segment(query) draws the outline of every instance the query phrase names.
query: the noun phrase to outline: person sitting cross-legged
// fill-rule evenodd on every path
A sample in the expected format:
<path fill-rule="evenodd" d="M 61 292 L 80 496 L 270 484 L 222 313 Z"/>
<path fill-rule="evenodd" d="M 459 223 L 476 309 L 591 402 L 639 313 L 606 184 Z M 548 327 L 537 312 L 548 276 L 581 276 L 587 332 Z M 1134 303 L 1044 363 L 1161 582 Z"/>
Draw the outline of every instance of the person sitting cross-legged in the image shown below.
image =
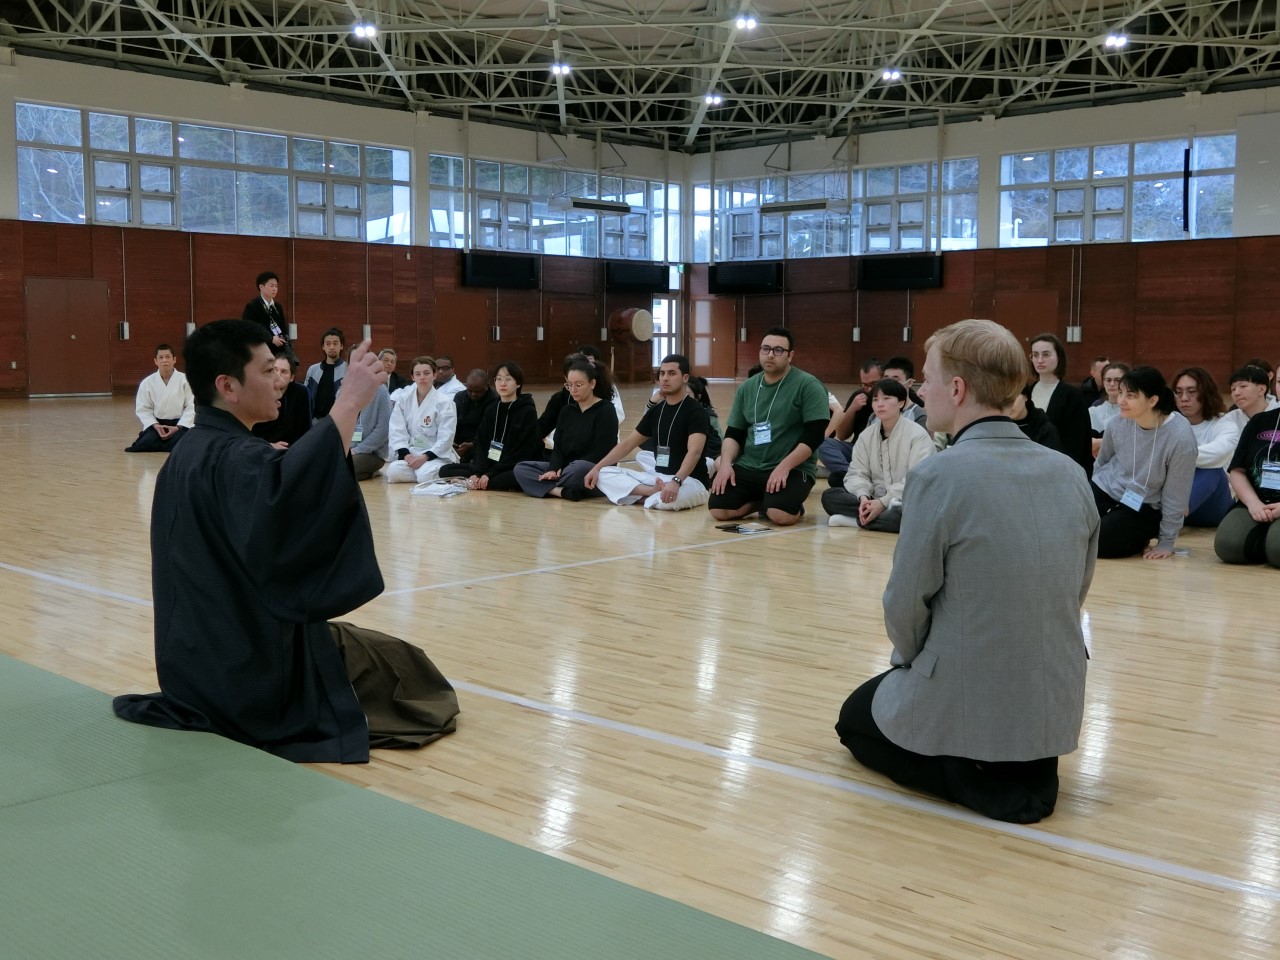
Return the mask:
<path fill-rule="evenodd" d="M 393 461 L 384 471 L 387 482 L 427 482 L 437 479 L 443 465 L 458 461 L 453 446 L 457 409 L 452 397 L 434 388 L 436 372 L 434 358 L 424 356 L 415 358 L 412 364 L 413 387 L 401 390 L 393 401 L 389 431 L 389 443 Z"/>
<path fill-rule="evenodd" d="M 1280 516 L 1280 428 L 1280 410 L 1266 410 L 1247 421 L 1230 464 L 1228 474 L 1231 486 L 1239 501 L 1219 523 L 1213 548 L 1222 562 L 1234 564 L 1253 564 L 1265 562 L 1274 567 L 1280 567 L 1280 525 L 1275 522 Z"/>
<path fill-rule="evenodd" d="M 584 479 L 586 490 L 597 489 L 616 504 L 627 505 L 643 501 L 646 509 L 681 510 L 703 505 L 707 502 L 709 480 L 703 453 L 710 430 L 710 421 L 705 406 L 688 392 L 689 362 L 683 355 L 673 354 L 663 358 L 658 375 L 660 402 L 648 408 L 634 431 L 620 442 L 594 466 Z M 651 438 L 655 443 L 652 471 L 631 470 L 615 466 L 622 459 Z"/>
<path fill-rule="evenodd" d="M 170 452 L 182 437 L 194 425 L 195 407 L 193 394 L 185 375 L 175 369 L 176 358 L 170 345 L 162 342 L 154 350 L 154 362 L 158 370 L 141 381 L 137 394 L 135 410 L 143 429 L 125 452 Z"/>
<path fill-rule="evenodd" d="M 555 429 L 555 438 L 550 460 L 523 461 L 515 466 L 515 476 L 520 488 L 527 494 L 536 498 L 555 497 L 575 501 L 590 495 L 598 495 L 598 491 L 587 491 L 583 481 L 593 466 L 616 444 L 618 432 L 617 414 L 610 400 L 613 388 L 605 368 L 594 365 L 584 358 L 572 360 L 565 376 L 570 402 L 560 410 Z"/>
<path fill-rule="evenodd" d="M 514 472 L 516 464 L 535 458 L 545 449 L 537 428 L 538 415 L 532 396 L 522 392 L 525 377 L 522 368 L 513 361 L 505 361 L 494 370 L 492 379 L 498 400 L 487 409 L 480 423 L 470 460 L 441 467 L 441 478 L 466 478 L 470 489 L 484 491 L 520 491 Z"/>
<path fill-rule="evenodd" d="M 903 508 L 903 490 L 909 470 L 935 452 L 932 439 L 927 430 L 906 415 L 907 389 L 901 382 L 886 378 L 873 385 L 871 402 L 875 418 L 861 434 L 855 444 L 843 488 L 830 488 L 822 493 L 822 506 L 829 515 L 828 524 L 832 526 L 855 526 L 874 531 L 897 533 L 901 524 Z"/>

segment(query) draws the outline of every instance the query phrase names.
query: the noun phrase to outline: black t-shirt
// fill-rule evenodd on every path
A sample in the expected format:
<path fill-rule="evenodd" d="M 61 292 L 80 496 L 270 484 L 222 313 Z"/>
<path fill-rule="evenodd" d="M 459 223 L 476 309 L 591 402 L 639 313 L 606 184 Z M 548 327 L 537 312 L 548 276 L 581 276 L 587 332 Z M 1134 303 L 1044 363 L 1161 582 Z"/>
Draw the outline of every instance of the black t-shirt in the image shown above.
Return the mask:
<path fill-rule="evenodd" d="M 677 473 L 687 455 L 690 435 L 700 433 L 710 435 L 710 420 L 705 407 L 692 397 L 686 397 L 677 405 L 661 402 L 648 409 L 635 429 L 641 435 L 652 438 L 657 446 L 669 447 L 669 460 L 667 466 L 656 466 L 657 473 L 669 476 Z M 699 457 L 696 465 L 690 476 L 706 486 L 710 483 L 704 457 Z"/>
<path fill-rule="evenodd" d="M 1244 471 L 1261 502 L 1268 504 L 1280 502 L 1280 490 L 1264 488 L 1262 482 L 1262 464 L 1269 462 L 1280 463 L 1280 409 L 1261 413 L 1251 418 L 1245 426 L 1228 469 Z"/>

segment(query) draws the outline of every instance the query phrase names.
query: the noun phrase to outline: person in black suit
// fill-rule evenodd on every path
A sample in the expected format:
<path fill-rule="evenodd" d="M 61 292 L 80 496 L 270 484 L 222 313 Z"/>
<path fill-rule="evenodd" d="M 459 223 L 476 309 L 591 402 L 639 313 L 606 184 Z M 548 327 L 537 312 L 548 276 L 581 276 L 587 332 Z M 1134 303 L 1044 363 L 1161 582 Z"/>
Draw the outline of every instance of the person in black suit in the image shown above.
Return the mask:
<path fill-rule="evenodd" d="M 409 386 L 413 381 L 399 374 L 396 370 L 398 356 L 395 349 L 390 347 L 382 349 L 377 356 L 388 374 L 387 388 L 389 392 L 393 394 L 404 387 Z"/>
<path fill-rule="evenodd" d="M 1060 339 L 1052 333 L 1044 333 L 1031 338 L 1031 362 L 1037 378 L 1024 393 L 1036 408 L 1042 410 L 1057 430 L 1060 442 L 1060 450 L 1081 466 L 1087 476 L 1091 474 L 1093 465 L 1092 444 L 1092 427 L 1087 405 L 1079 388 L 1062 381 L 1067 365 L 1065 349 Z"/>
<path fill-rule="evenodd" d="M 247 303 L 242 313 L 242 319 L 256 323 L 265 328 L 271 333 L 270 345 L 274 351 L 282 350 L 296 364 L 297 358 L 287 334 L 287 325 L 282 307 L 278 301 L 279 283 L 278 277 L 274 272 L 264 271 L 258 275 L 256 282 L 259 292 L 259 296 Z"/>

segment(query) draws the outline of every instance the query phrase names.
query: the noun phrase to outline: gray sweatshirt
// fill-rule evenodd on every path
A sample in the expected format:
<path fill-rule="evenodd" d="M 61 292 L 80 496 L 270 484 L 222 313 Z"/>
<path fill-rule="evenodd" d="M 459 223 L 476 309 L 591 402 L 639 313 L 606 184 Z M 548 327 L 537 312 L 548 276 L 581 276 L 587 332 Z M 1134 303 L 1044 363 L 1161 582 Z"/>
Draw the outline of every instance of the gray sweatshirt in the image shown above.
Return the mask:
<path fill-rule="evenodd" d="M 1142 494 L 1143 502 L 1160 509 L 1162 517 L 1159 529 L 1158 546 L 1171 550 L 1183 524 L 1194 477 L 1198 452 L 1196 439 L 1188 420 L 1174 411 L 1156 429 L 1144 430 L 1131 419 L 1117 416 L 1108 423 L 1094 468 L 1093 483 L 1118 502 L 1132 488 Z"/>

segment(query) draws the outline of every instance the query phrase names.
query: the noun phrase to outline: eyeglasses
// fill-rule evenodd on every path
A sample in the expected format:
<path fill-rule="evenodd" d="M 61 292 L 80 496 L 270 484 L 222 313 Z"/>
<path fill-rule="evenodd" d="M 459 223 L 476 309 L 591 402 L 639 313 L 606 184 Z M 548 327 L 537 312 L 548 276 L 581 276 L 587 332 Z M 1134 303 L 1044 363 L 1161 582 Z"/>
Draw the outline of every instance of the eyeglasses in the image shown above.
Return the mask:
<path fill-rule="evenodd" d="M 499 376 L 494 378 L 494 383 L 511 383 L 516 382 L 513 376 Z"/>
<path fill-rule="evenodd" d="M 1193 398 L 1198 396 L 1199 392 L 1198 388 L 1192 387 L 1193 388 L 1174 389 L 1173 392 L 1175 397 L 1184 398 Z"/>
<path fill-rule="evenodd" d="M 761 356 L 774 355 L 772 356 L 780 357 L 792 351 L 789 348 L 781 346 L 772 346 L 762 345 L 759 352 Z"/>

